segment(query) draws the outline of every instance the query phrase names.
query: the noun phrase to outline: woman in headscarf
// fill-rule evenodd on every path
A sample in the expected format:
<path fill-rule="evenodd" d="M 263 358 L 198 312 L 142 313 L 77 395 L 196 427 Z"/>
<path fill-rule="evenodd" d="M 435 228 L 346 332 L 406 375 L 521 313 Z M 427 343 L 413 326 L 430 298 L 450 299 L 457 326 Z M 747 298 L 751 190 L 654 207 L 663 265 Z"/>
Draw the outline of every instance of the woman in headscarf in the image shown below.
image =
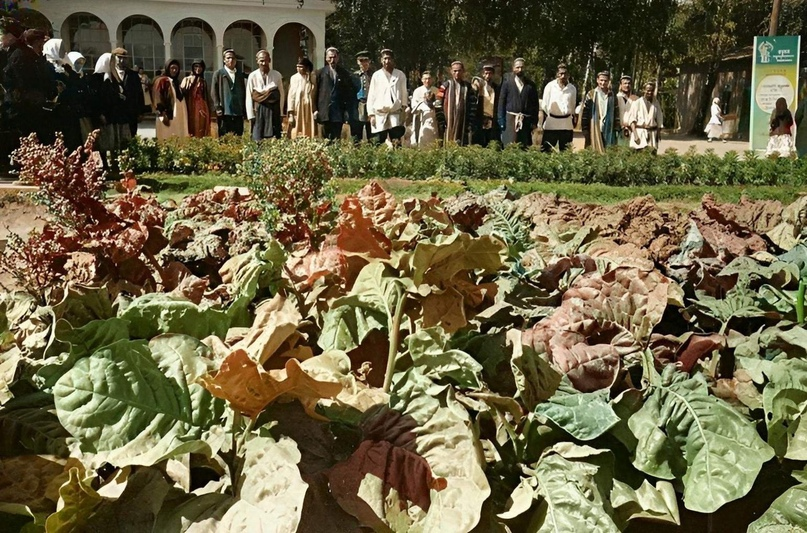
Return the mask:
<path fill-rule="evenodd" d="M 74 92 L 70 99 L 74 104 L 75 111 L 78 117 L 81 143 L 85 140 L 94 129 L 92 109 L 93 105 L 89 82 L 92 76 L 84 74 L 83 69 L 86 63 L 86 58 L 78 51 L 68 52 L 65 68 L 69 81 L 68 90 Z"/>
<path fill-rule="evenodd" d="M 181 91 L 187 105 L 188 123 L 188 132 L 190 136 L 197 137 L 205 137 L 210 136 L 211 118 L 209 99 L 210 95 L 206 81 L 204 77 L 204 73 L 206 66 L 203 60 L 197 60 L 192 63 L 192 69 L 191 74 L 183 79 L 180 86 Z"/>
<path fill-rule="evenodd" d="M 60 74 L 64 72 L 63 66 L 65 55 L 65 51 L 63 47 L 63 39 L 48 39 L 43 46 L 43 53 L 46 59 L 53 67 L 56 73 Z"/>
<path fill-rule="evenodd" d="M 96 61 L 94 72 L 89 78 L 87 83 L 88 91 L 89 112 L 92 117 L 92 124 L 93 130 L 100 130 L 100 134 L 95 143 L 95 149 L 99 151 L 102 159 L 104 169 L 108 169 L 107 152 L 110 142 L 104 139 L 109 118 L 112 113 L 107 100 L 103 97 L 104 93 L 104 81 L 109 72 L 112 67 L 112 57 L 111 53 L 103 53 Z"/>
<path fill-rule="evenodd" d="M 711 117 L 704 131 L 707 135 L 707 141 L 711 142 L 715 139 L 721 139 L 723 134 L 723 119 L 722 110 L 720 104 L 720 99 L 716 97 L 713 100 L 710 111 L 711 113 Z M 725 144 L 726 139 L 722 139 Z"/>
<path fill-rule="evenodd" d="M 166 63 L 164 73 L 154 81 L 152 99 L 155 103 L 156 110 L 159 116 L 156 125 L 156 134 L 159 141 L 173 136 L 188 137 L 188 130 L 187 109 L 180 86 L 179 74 L 181 68 L 178 60 L 172 59 Z"/>
<path fill-rule="evenodd" d="M 794 122 L 793 116 L 788 108 L 786 98 L 780 97 L 775 104 L 775 108 L 771 115 L 770 122 L 769 141 L 766 152 L 766 156 L 778 155 L 780 157 L 794 157 L 796 153 L 792 135 L 792 129 Z"/>
<path fill-rule="evenodd" d="M 287 102 L 288 128 L 290 138 L 305 137 L 312 138 L 316 136 L 316 123 L 314 117 L 314 101 L 316 90 L 316 78 L 313 72 L 313 63 L 307 58 L 300 58 L 297 64 L 297 71 L 290 79 L 289 92 Z"/>

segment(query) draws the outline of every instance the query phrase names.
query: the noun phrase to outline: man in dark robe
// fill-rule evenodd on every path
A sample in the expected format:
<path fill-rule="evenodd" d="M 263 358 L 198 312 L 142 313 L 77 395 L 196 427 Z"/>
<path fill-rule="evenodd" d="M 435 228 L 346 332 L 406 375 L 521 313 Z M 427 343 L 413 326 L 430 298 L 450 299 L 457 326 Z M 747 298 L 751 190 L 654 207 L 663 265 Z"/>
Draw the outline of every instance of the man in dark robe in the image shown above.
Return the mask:
<path fill-rule="evenodd" d="M 539 109 L 539 99 L 537 89 L 533 81 L 526 77 L 524 70 L 525 61 L 520 57 L 513 62 L 512 73 L 504 78 L 500 91 L 497 117 L 502 133 L 502 142 L 504 146 L 517 142 L 523 149 L 532 145 L 532 130 L 536 128 Z"/>
<path fill-rule="evenodd" d="M 478 96 L 478 107 L 476 115 L 478 123 L 475 129 L 473 143 L 486 148 L 492 142 L 501 142 L 501 137 L 497 117 L 499 92 L 500 88 L 493 80 L 494 68 L 492 64 L 483 65 L 482 78 L 474 78 L 472 85 Z"/>
<path fill-rule="evenodd" d="M 129 68 L 129 59 L 128 52 L 123 48 L 117 48 L 112 51 L 112 61 L 109 80 L 111 81 L 115 94 L 113 100 L 115 104 L 112 119 L 116 123 L 122 123 L 128 125 L 131 137 L 136 135 L 140 115 L 144 106 L 144 98 L 139 73 Z"/>
<path fill-rule="evenodd" d="M 464 63 L 455 60 L 451 65 L 451 78 L 445 82 L 439 87 L 434 106 L 444 143 L 454 142 L 460 145 L 468 145 L 471 141 L 477 105 L 477 95 L 470 83 L 464 80 Z"/>
<path fill-rule="evenodd" d="M 324 137 L 329 140 L 338 140 L 341 136 L 342 127 L 352 108 L 356 107 L 356 92 L 349 73 L 339 63 L 339 52 L 335 47 L 331 47 L 326 50 L 325 60 L 327 65 L 318 71 L 316 76 L 317 94 L 315 101 L 315 118 L 323 127 Z"/>
<path fill-rule="evenodd" d="M 246 104 L 246 84 L 247 76 L 237 65 L 237 58 L 234 50 L 228 49 L 223 52 L 224 67 L 214 73 L 211 86 L 211 96 L 217 119 L 219 137 L 231 133 L 239 137 L 243 135 Z"/>

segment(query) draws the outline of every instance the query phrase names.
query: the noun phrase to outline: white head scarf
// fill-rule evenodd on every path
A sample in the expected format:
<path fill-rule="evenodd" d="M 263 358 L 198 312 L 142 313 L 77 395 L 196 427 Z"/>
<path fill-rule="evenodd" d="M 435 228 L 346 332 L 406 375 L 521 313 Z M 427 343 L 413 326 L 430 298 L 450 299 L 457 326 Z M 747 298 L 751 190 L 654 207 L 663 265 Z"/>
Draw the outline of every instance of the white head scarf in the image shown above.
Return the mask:
<path fill-rule="evenodd" d="M 74 51 L 67 54 L 67 62 L 72 66 L 73 70 L 80 74 L 80 70 L 76 68 L 76 62 L 80 59 L 85 59 L 86 63 L 86 58 L 80 52 Z M 82 65 L 82 69 L 83 67 L 85 65 Z"/>
<path fill-rule="evenodd" d="M 110 69 L 111 61 L 111 53 L 103 53 L 97 60 L 95 66 L 94 73 L 101 74 L 108 74 Z"/>
<path fill-rule="evenodd" d="M 63 48 L 63 39 L 50 39 L 44 43 L 43 53 L 46 58 L 56 69 L 56 71 L 60 73 L 64 71 L 63 66 L 63 61 L 65 56 Z"/>
<path fill-rule="evenodd" d="M 713 100 L 713 104 L 718 104 L 720 103 L 720 99 L 717 97 L 716 96 Z"/>

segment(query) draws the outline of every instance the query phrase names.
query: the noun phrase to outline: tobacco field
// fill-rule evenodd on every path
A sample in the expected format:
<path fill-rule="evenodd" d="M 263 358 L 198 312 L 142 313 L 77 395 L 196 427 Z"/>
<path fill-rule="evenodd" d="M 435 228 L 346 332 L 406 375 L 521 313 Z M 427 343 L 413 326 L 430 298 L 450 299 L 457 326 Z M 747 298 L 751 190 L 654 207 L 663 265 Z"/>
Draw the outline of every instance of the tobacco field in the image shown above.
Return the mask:
<path fill-rule="evenodd" d="M 649 196 L 614 206 L 576 205 L 551 194 L 516 197 L 504 190 L 445 199 L 396 199 L 375 182 L 339 200 L 329 194 L 321 149 L 303 143 L 284 160 L 254 157 L 242 163 L 254 178 L 249 190 L 223 187 L 161 205 L 128 174 L 111 196 L 92 158 L 27 139 L 15 155 L 23 178 L 39 186 L 38 200 L 49 210 L 45 229 L 9 240 L 1 264 L 18 285 L 0 296 L 0 519 L 4 527 L 26 532 L 158 531 L 225 532 L 237 531 L 526 532 L 692 531 L 701 518 L 758 509 L 742 526 L 750 531 L 807 531 L 807 396 L 807 333 L 805 319 L 807 197 L 785 206 L 769 201 L 720 204 L 707 195 L 692 213 L 660 209 Z"/>

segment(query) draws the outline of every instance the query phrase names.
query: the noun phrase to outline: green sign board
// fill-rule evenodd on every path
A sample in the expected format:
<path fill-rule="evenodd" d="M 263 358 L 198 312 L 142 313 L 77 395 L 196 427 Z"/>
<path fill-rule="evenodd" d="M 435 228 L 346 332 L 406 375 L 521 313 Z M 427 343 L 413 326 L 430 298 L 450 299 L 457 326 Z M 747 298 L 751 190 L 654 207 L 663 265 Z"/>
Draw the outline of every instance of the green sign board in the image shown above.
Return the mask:
<path fill-rule="evenodd" d="M 779 98 L 785 98 L 791 112 L 795 112 L 798 103 L 797 96 L 799 65 L 800 36 L 774 36 L 770 37 L 754 37 L 754 58 L 752 72 L 752 84 L 750 130 L 750 150 L 766 150 L 769 138 L 769 126 L 771 115 Z"/>

